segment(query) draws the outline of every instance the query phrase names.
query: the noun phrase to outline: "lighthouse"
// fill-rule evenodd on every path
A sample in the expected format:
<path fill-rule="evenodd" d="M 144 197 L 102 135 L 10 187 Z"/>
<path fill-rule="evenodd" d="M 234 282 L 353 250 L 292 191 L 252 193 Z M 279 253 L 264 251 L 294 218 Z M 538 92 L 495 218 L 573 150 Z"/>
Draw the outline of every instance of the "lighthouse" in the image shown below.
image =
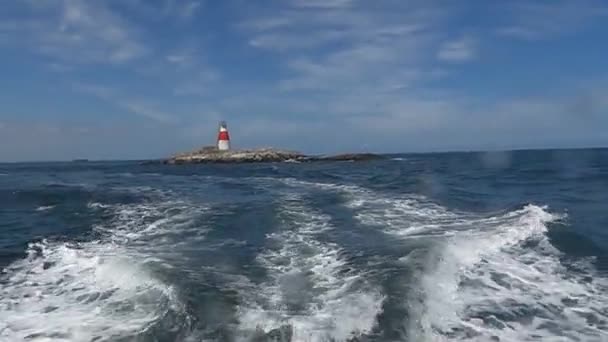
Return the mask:
<path fill-rule="evenodd" d="M 226 122 L 225 121 L 221 121 L 219 125 L 219 131 L 218 135 L 217 146 L 218 150 L 223 151 L 231 150 L 230 149 L 230 140 Z"/>

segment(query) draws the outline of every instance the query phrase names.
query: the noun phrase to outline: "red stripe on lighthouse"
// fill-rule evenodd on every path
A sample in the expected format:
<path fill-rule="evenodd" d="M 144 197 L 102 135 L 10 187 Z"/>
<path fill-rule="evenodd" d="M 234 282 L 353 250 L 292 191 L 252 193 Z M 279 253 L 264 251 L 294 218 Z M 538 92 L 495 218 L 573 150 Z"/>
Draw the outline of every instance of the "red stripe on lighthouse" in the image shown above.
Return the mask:
<path fill-rule="evenodd" d="M 218 137 L 218 141 L 226 140 L 230 140 L 229 137 L 228 131 L 220 131 Z"/>

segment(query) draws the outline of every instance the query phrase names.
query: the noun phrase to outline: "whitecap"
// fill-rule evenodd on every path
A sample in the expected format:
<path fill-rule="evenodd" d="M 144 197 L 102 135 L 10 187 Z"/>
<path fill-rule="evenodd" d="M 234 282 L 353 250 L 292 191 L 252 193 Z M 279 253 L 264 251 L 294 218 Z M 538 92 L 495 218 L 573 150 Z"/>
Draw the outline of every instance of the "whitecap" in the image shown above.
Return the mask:
<path fill-rule="evenodd" d="M 48 339 L 60 337 L 65 340 L 76 341 L 93 340 L 97 338 L 104 340 L 109 336 L 124 337 L 139 333 L 158 320 L 170 310 L 181 310 L 172 289 L 156 279 L 133 260 L 124 256 L 119 247 L 95 242 L 72 246 L 62 243 L 44 242 L 30 244 L 27 258 L 9 265 L 4 271 L 3 280 L 0 284 L 0 339 L 10 341 L 22 340 L 35 337 Z"/>
<path fill-rule="evenodd" d="M 93 209 L 102 209 L 109 208 L 110 206 L 106 204 L 95 202 L 89 202 L 87 205 L 88 208 Z"/>
<path fill-rule="evenodd" d="M 575 263 L 564 261 L 562 253 L 551 244 L 546 234 L 550 223 L 564 219 L 565 215 L 550 213 L 547 207 L 528 205 L 521 209 L 493 216 L 451 211 L 420 196 L 408 194 L 392 197 L 356 186 L 305 182 L 288 179 L 285 183 L 295 186 L 313 186 L 344 194 L 348 199 L 346 206 L 353 210 L 355 217 L 362 225 L 378 229 L 402 241 L 425 238 L 430 246 L 426 252 L 427 265 L 418 274 L 419 283 L 406 299 L 410 319 L 407 323 L 409 338 L 414 341 L 562 341 L 566 340 L 597 341 L 608 340 L 608 280 L 596 272 L 590 258 L 579 260 Z M 402 257 L 399 262 L 406 264 L 419 264 L 420 253 L 416 258 Z"/>
<path fill-rule="evenodd" d="M 410 326 L 410 337 L 414 340 L 498 340 L 502 341 L 571 340 L 598 341 L 608 338 L 608 326 L 604 322 L 608 321 L 607 282 L 602 278 L 594 278 L 590 267 L 573 272 L 560 262 L 560 252 L 552 246 L 546 236 L 547 224 L 562 217 L 549 213 L 546 208 L 529 205 L 524 208 L 498 218 L 496 226 L 485 225 L 484 229 L 454 235 L 436 246 L 436 251 L 420 279 L 420 297 L 411 300 L 411 306 L 420 318 Z M 534 242 L 536 246 L 524 246 L 525 242 Z"/>
<path fill-rule="evenodd" d="M 102 226 L 94 228 L 103 235 L 102 239 L 83 243 L 40 242 L 30 244 L 27 258 L 13 262 L 3 271 L 0 283 L 0 340 L 47 339 L 63 339 L 71 341 L 110 340 L 140 336 L 164 320 L 167 315 L 179 317 L 180 322 L 188 322 L 189 318 L 173 287 L 158 279 L 150 269 L 173 268 L 180 259 L 178 246 L 182 243 L 195 243 L 205 235 L 206 229 L 193 225 L 194 219 L 205 213 L 205 209 L 181 200 L 177 200 L 160 195 L 151 202 L 128 204 L 105 204 L 92 202 L 87 205 L 92 209 L 102 208 L 115 216 Z"/>

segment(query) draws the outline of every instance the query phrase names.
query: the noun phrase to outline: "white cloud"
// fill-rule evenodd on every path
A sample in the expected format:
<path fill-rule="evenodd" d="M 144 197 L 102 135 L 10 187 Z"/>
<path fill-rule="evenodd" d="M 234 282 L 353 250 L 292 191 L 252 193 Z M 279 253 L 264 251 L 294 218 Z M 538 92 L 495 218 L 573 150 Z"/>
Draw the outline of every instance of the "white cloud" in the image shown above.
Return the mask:
<path fill-rule="evenodd" d="M 90 94 L 132 114 L 160 123 L 166 124 L 171 123 L 176 123 L 179 121 L 177 117 L 164 112 L 157 109 L 144 100 L 126 97 L 118 91 L 119 90 L 108 87 L 90 84 L 74 84 L 74 89 L 77 91 Z"/>
<path fill-rule="evenodd" d="M 177 121 L 176 118 L 168 114 L 158 110 L 152 107 L 148 104 L 144 102 L 135 100 L 119 100 L 116 104 L 128 110 L 132 113 L 140 116 L 146 118 L 162 123 L 174 123 Z"/>
<path fill-rule="evenodd" d="M 582 30 L 596 22 L 608 19 L 608 3 L 602 0 L 557 0 L 549 3 L 531 2 L 505 2 L 504 11 L 509 18 L 506 23 L 497 29 L 497 34 L 527 40 L 535 40 L 551 38 L 560 35 L 573 33 Z"/>
<path fill-rule="evenodd" d="M 220 79 L 220 75 L 216 72 L 211 69 L 209 70 L 204 70 L 194 74 L 193 77 L 183 80 L 182 80 L 175 85 L 173 92 L 176 95 L 186 96 L 187 95 L 208 95 L 211 93 L 210 90 L 216 87 L 216 82 Z"/>
<path fill-rule="evenodd" d="M 275 15 L 247 16 L 239 27 L 251 37 L 249 43 L 252 47 L 280 53 L 285 67 L 284 77 L 279 81 L 279 89 L 286 91 L 299 91 L 303 90 L 324 91 L 327 97 L 326 107 L 339 107 L 333 102 L 340 101 L 343 92 L 362 94 L 367 92 L 390 91 L 405 89 L 425 71 L 425 55 L 429 54 L 434 38 L 432 32 L 441 22 L 441 12 L 423 2 L 417 3 L 392 2 L 383 7 L 375 7 L 368 2 L 346 1 L 292 1 L 291 5 L 275 9 Z M 401 81 L 396 77 L 404 77 Z"/>
<path fill-rule="evenodd" d="M 148 52 L 148 48 L 140 41 L 138 31 L 120 16 L 105 6 L 103 2 L 92 2 L 80 0 L 64 0 L 60 1 L 33 3 L 23 9 L 28 15 L 20 20 L 6 20 L 0 31 L 10 32 L 14 40 L 13 43 L 54 58 L 59 62 L 68 63 L 104 63 L 113 64 L 126 62 L 142 56 Z"/>
<path fill-rule="evenodd" d="M 175 17 L 182 20 L 189 20 L 194 17 L 197 13 L 202 7 L 202 1 L 192 0 L 166 0 L 164 6 L 163 14 Z M 140 3 L 139 6 L 146 5 Z"/>
<path fill-rule="evenodd" d="M 495 135 L 503 144 L 514 138 L 503 132 L 510 130 L 532 135 L 546 127 L 558 130 L 559 120 L 550 120 L 567 114 L 562 103 L 552 105 L 550 99 L 523 100 L 498 99 L 496 105 L 480 104 L 465 95 L 452 93 L 448 86 L 435 81 L 445 76 L 446 70 L 457 73 L 456 67 L 443 69 L 448 61 L 455 64 L 481 58 L 478 47 L 500 44 L 500 40 L 485 43 L 482 29 L 473 36 L 457 36 L 468 28 L 455 25 L 452 17 L 468 9 L 469 4 L 418 0 L 407 1 L 389 0 L 381 4 L 360 0 L 309 1 L 291 0 L 275 2 L 269 7 L 241 0 L 226 6 L 231 13 L 217 12 L 226 22 L 216 35 L 197 32 L 193 20 L 207 20 L 206 15 L 217 15 L 202 11 L 205 2 L 170 0 L 112 0 L 101 2 L 78 0 L 31 1 L 29 18 L 0 20 L 0 44 L 5 37 L 50 57 L 46 66 L 56 71 L 76 71 L 62 76 L 75 79 L 88 63 L 120 65 L 121 76 L 115 86 L 78 85 L 78 90 L 96 97 L 114 106 L 116 111 L 141 117 L 138 124 L 169 129 L 193 126 L 187 135 L 195 138 L 208 117 L 215 124 L 222 112 L 236 125 L 242 126 L 240 138 L 253 143 L 264 143 L 263 130 L 273 126 L 281 132 L 274 142 L 295 141 L 302 146 L 315 144 L 315 137 L 341 125 L 335 139 L 345 146 L 353 142 L 353 136 L 373 136 L 376 146 L 410 146 L 414 149 L 436 148 L 476 143 L 470 135 L 472 121 L 482 130 L 479 141 L 492 141 Z M 594 11 L 559 0 L 555 7 L 519 2 L 484 7 L 479 11 L 503 9 L 485 29 L 506 36 L 527 39 L 540 39 L 581 29 L 601 16 L 603 4 L 598 1 L 584 0 Z M 585 113 L 594 120 L 606 105 L 605 96 L 594 95 L 571 100 L 569 112 Z M 244 36 L 225 45 L 223 33 L 234 34 L 230 29 L 235 29 Z M 150 36 L 158 28 L 170 30 L 167 35 L 178 38 L 168 40 Z M 585 121 L 572 121 L 572 126 L 583 127 Z M 215 59 L 226 72 L 210 64 Z M 265 58 L 258 71 L 256 58 Z M 229 22 L 234 17 L 240 18 L 238 23 Z M 245 44 L 232 50 L 239 41 Z"/>
<path fill-rule="evenodd" d="M 192 58 L 190 55 L 184 54 L 170 54 L 166 56 L 166 60 L 170 63 L 182 66 L 186 66 L 192 63 Z"/>
<path fill-rule="evenodd" d="M 348 7 L 352 6 L 355 1 L 353 0 L 291 0 L 292 4 L 297 7 L 321 8 L 327 9 L 330 8 L 341 8 Z"/>
<path fill-rule="evenodd" d="M 193 46 L 187 46 L 175 50 L 166 55 L 165 59 L 175 71 L 175 77 L 170 84 L 174 95 L 202 95 L 207 94 L 209 89 L 221 78 L 221 74 L 218 69 L 210 66 L 205 59 L 205 57 L 200 51 L 200 49 Z M 163 67 L 164 72 L 169 68 Z"/>
<path fill-rule="evenodd" d="M 268 17 L 256 18 L 247 19 L 238 26 L 245 30 L 251 30 L 257 32 L 270 30 L 275 29 L 289 25 L 290 23 L 289 19 L 285 17 Z"/>
<path fill-rule="evenodd" d="M 201 5 L 201 1 L 191 1 L 187 2 L 187 0 L 183 5 L 183 6 L 179 12 L 182 17 L 186 18 L 190 18 L 194 16 L 196 12 L 200 9 Z"/>
<path fill-rule="evenodd" d="M 469 37 L 465 37 L 457 40 L 447 42 L 443 44 L 437 54 L 437 58 L 440 60 L 450 62 L 466 62 L 475 59 L 476 55 L 476 41 Z"/>

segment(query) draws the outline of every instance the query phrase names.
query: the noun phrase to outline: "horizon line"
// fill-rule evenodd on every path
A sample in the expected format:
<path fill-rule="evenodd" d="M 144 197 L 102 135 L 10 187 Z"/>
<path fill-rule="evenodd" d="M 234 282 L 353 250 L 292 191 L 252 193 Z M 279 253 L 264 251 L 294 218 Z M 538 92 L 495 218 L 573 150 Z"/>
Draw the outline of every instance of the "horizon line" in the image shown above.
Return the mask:
<path fill-rule="evenodd" d="M 479 153 L 519 152 L 532 151 L 548 151 L 581 150 L 599 150 L 608 149 L 608 145 L 606 146 L 570 147 L 539 147 L 513 148 L 509 149 L 505 148 L 489 149 L 460 149 L 435 151 L 399 152 L 343 152 L 346 153 L 372 153 L 380 155 L 411 155 L 434 154 Z M 93 163 L 126 162 L 138 162 L 162 160 L 166 159 L 168 157 L 159 157 L 161 158 L 121 159 L 100 159 L 78 158 L 59 160 L 35 160 L 13 161 L 0 161 L 0 164 L 26 164 L 49 163 L 76 163 L 80 162 Z M 310 154 L 313 155 L 327 155 L 327 153 L 321 154 Z"/>

